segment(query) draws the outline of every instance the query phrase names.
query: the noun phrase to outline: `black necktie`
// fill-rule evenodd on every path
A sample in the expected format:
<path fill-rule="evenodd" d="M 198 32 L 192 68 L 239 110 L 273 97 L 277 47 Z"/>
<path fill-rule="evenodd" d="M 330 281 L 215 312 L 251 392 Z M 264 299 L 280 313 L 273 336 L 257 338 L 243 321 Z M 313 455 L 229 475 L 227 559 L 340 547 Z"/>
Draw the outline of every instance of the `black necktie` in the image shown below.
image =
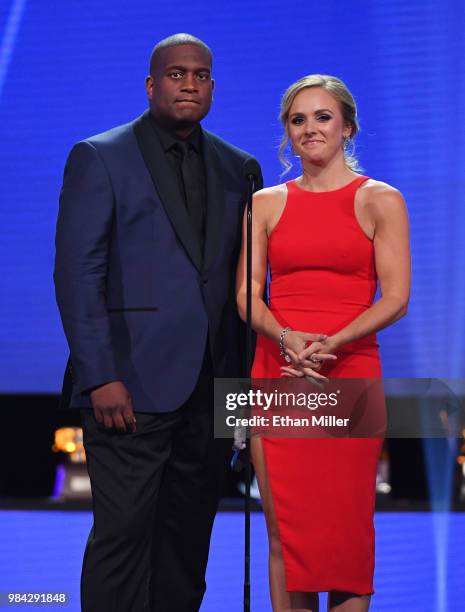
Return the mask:
<path fill-rule="evenodd" d="M 178 142 L 176 145 L 181 154 L 181 171 L 184 187 L 186 207 L 197 235 L 199 238 L 202 249 L 204 240 L 204 204 L 201 190 L 200 181 L 193 157 L 195 155 L 190 144 L 186 142 Z"/>

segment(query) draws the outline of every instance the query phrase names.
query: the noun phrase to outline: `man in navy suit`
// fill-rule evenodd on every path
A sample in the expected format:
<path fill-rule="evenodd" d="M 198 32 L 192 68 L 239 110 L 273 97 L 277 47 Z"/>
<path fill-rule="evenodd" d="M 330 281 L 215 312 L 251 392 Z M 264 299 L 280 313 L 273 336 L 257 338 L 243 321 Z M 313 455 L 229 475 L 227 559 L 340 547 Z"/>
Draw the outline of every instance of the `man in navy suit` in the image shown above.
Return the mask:
<path fill-rule="evenodd" d="M 146 86 L 150 109 L 134 121 L 75 144 L 66 163 L 57 224 L 55 278 L 57 300 L 70 349 L 67 375 L 72 378 L 71 407 L 81 408 L 87 464 L 92 486 L 94 522 L 86 547 L 81 580 L 82 609 L 87 612 L 124 612 L 148 610 L 159 612 L 197 612 L 205 590 L 205 574 L 211 530 L 219 496 L 220 473 L 224 471 L 227 455 L 213 439 L 213 377 L 240 376 L 239 322 L 235 305 L 234 284 L 246 187 L 242 168 L 249 155 L 199 126 L 211 107 L 213 87 L 211 50 L 192 35 L 178 34 L 162 41 L 153 49 Z"/>

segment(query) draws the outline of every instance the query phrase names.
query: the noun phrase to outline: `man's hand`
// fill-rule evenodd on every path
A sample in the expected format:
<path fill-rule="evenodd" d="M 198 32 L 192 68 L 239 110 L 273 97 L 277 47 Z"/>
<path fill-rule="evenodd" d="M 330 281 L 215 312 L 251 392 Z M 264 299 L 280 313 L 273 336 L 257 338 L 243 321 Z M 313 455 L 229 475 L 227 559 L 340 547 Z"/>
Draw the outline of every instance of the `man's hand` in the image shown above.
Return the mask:
<path fill-rule="evenodd" d="M 124 384 L 119 381 L 114 381 L 103 385 L 91 391 L 90 395 L 94 413 L 96 419 L 99 424 L 103 424 L 108 429 L 115 429 L 123 434 L 128 429 L 134 433 L 136 430 L 136 421 L 130 396 Z"/>

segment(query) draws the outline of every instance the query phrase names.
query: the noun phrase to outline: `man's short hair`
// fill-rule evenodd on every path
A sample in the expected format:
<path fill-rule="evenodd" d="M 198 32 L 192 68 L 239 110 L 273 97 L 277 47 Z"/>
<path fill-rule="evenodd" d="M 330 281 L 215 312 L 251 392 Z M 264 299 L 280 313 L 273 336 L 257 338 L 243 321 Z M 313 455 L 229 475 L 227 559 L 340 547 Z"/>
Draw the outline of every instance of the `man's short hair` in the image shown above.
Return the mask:
<path fill-rule="evenodd" d="M 157 43 L 153 49 L 150 60 L 150 74 L 153 75 L 154 68 L 157 61 L 162 50 L 168 47 L 183 45 L 188 44 L 197 46 L 204 50 L 209 55 L 211 65 L 213 57 L 211 49 L 200 39 L 188 33 L 178 33 L 164 39 Z"/>

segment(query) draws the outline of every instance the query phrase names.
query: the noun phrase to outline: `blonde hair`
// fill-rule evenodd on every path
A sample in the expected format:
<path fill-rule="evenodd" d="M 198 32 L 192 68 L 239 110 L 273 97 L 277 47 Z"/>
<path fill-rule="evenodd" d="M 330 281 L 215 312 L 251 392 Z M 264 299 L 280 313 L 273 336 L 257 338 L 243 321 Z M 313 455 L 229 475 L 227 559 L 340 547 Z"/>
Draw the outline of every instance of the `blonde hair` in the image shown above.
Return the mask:
<path fill-rule="evenodd" d="M 284 133 L 281 140 L 279 148 L 279 158 L 284 168 L 283 174 L 287 173 L 292 167 L 292 162 L 283 154 L 289 141 L 287 125 L 289 112 L 293 102 L 298 93 L 305 89 L 315 87 L 319 87 L 325 90 L 333 96 L 338 101 L 344 122 L 350 124 L 351 128 L 351 132 L 348 139 L 352 144 L 352 151 L 344 150 L 345 163 L 352 170 L 356 171 L 361 170 L 359 163 L 354 154 L 354 138 L 359 131 L 359 125 L 357 117 L 357 110 L 355 101 L 352 95 L 344 83 L 339 79 L 335 77 L 327 75 L 314 74 L 302 77 L 291 85 L 285 92 L 282 98 L 279 118 L 284 128 Z"/>

